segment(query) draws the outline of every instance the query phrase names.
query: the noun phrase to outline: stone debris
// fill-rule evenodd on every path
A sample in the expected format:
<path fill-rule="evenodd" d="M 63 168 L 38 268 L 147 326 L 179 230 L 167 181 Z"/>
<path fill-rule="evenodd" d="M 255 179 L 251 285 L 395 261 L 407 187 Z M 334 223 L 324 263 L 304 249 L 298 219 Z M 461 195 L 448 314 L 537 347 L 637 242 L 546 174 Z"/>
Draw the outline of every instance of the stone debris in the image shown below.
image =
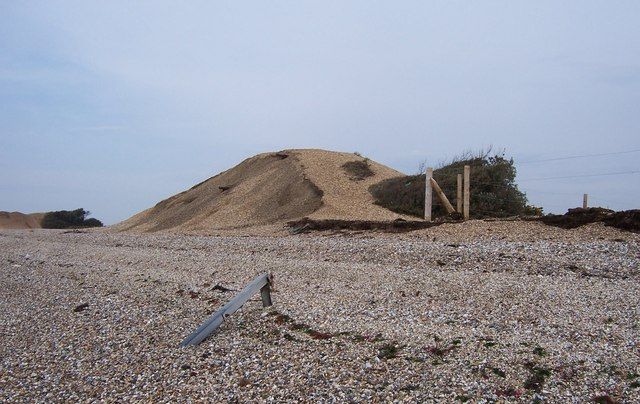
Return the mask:
<path fill-rule="evenodd" d="M 84 303 L 75 307 L 73 311 L 76 312 L 81 312 L 85 310 L 89 307 L 89 305 L 88 303 Z"/>
<path fill-rule="evenodd" d="M 532 222 L 494 222 L 472 221 L 399 234 L 369 232 L 258 236 L 243 235 L 183 236 L 158 233 L 142 235 L 94 231 L 78 234 L 52 230 L 0 231 L 0 402 L 125 401 L 334 401 L 547 402 L 640 402 L 640 235 L 595 224 L 568 231 Z M 272 294 L 274 307 L 263 309 L 258 295 L 228 319 L 214 335 L 196 347 L 178 348 L 180 341 L 234 295 L 216 290 L 212 285 L 239 290 L 261 272 L 273 272 L 277 281 Z M 72 309 L 85 301 L 92 304 L 79 315 Z"/>

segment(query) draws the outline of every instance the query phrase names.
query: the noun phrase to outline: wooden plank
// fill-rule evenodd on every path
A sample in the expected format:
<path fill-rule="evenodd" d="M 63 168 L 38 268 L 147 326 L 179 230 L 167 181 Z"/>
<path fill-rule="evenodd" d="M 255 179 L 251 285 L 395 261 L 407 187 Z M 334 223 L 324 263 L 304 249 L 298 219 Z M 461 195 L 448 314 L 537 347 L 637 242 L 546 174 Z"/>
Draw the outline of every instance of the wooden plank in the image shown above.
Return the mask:
<path fill-rule="evenodd" d="M 587 209 L 588 207 L 588 194 L 584 193 L 586 194 L 583 194 L 583 209 Z"/>
<path fill-rule="evenodd" d="M 183 347 L 193 345 L 197 345 L 205 339 L 223 323 L 225 318 L 233 313 L 243 306 L 249 299 L 259 291 L 263 291 L 262 296 L 263 307 L 271 306 L 270 289 L 270 280 L 269 275 L 265 273 L 256 278 L 241 291 L 238 294 L 238 295 L 217 311 L 179 345 Z M 265 293 L 270 295 L 265 300 Z"/>
<path fill-rule="evenodd" d="M 433 176 L 433 168 L 429 167 L 426 171 L 425 188 L 425 200 L 424 219 L 429 222 L 433 221 L 432 220 L 432 187 L 431 180 Z"/>
<path fill-rule="evenodd" d="M 462 174 L 457 174 L 457 194 L 456 198 L 457 210 L 458 213 L 462 213 L 462 186 L 463 188 Z"/>
<path fill-rule="evenodd" d="M 463 216 L 464 220 L 469 220 L 470 206 L 470 166 L 465 164 L 464 169 L 463 192 Z"/>
<path fill-rule="evenodd" d="M 449 214 L 454 213 L 455 211 L 453 207 L 444 193 L 440 187 L 435 180 L 436 179 L 431 178 L 430 180 L 433 188 L 436 192 L 437 195 L 442 203 Z"/>

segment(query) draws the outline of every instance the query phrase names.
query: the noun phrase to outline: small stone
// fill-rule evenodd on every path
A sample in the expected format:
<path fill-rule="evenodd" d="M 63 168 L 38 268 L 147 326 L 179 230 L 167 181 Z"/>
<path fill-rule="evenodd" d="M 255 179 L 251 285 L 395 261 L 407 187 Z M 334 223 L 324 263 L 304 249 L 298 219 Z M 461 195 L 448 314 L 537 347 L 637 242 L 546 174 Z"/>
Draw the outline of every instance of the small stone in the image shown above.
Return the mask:
<path fill-rule="evenodd" d="M 81 312 L 85 310 L 89 307 L 89 304 L 87 303 L 83 303 L 77 306 L 72 310 L 75 312 Z"/>

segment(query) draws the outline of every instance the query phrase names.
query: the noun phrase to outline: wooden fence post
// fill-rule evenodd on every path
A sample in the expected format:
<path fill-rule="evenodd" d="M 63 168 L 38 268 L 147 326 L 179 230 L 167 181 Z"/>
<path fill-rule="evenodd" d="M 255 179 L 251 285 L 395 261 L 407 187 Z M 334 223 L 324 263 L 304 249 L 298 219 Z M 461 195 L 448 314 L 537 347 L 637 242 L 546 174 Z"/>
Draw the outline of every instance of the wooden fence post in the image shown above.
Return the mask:
<path fill-rule="evenodd" d="M 450 203 L 448 199 L 438 184 L 435 180 L 436 179 L 431 178 L 430 180 L 431 184 L 437 195 L 447 211 L 448 215 L 456 211 L 454 209 L 453 207 Z"/>
<path fill-rule="evenodd" d="M 464 185 L 463 194 L 464 192 L 463 199 L 463 216 L 464 220 L 469 220 L 470 202 L 470 166 L 465 164 L 464 169 L 464 180 L 463 187 Z"/>
<path fill-rule="evenodd" d="M 587 209 L 588 207 L 588 194 L 584 193 L 586 194 L 583 194 L 583 209 Z"/>
<path fill-rule="evenodd" d="M 457 211 L 458 213 L 462 213 L 462 189 L 463 185 L 462 180 L 462 174 L 457 174 L 457 192 L 456 201 L 457 207 L 456 205 Z"/>
<path fill-rule="evenodd" d="M 432 220 L 432 188 L 431 179 L 433 176 L 433 168 L 429 167 L 426 171 L 425 186 L 425 196 L 424 215 L 424 219 L 429 222 L 433 221 Z"/>

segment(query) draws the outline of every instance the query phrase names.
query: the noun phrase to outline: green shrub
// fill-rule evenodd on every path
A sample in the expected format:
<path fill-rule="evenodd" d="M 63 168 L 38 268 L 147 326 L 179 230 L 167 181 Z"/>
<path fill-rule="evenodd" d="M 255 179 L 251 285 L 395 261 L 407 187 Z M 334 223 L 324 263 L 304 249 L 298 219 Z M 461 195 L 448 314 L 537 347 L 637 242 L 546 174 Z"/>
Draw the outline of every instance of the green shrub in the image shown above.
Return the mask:
<path fill-rule="evenodd" d="M 84 227 L 103 227 L 103 223 L 99 220 L 95 218 L 89 218 L 84 221 Z"/>
<path fill-rule="evenodd" d="M 465 165 L 469 165 L 471 169 L 470 176 L 470 215 L 475 218 L 490 217 L 504 217 L 522 215 L 541 214 L 543 210 L 529 205 L 525 194 L 519 190 L 515 182 L 516 170 L 513 159 L 508 159 L 498 154 L 491 155 L 488 150 L 474 155 L 469 153 L 460 157 L 454 158 L 452 162 L 434 170 L 434 177 L 451 203 L 456 207 L 457 179 L 457 174 L 462 174 Z M 375 198 L 377 204 L 396 212 L 420 217 L 424 217 L 424 206 L 425 174 L 419 174 L 388 179 L 371 186 L 369 190 Z M 434 193 L 432 216 L 436 217 L 446 215 L 446 210 Z"/>
<path fill-rule="evenodd" d="M 41 221 L 42 228 L 57 229 L 75 228 L 88 227 L 102 227 L 103 223 L 99 220 L 94 218 L 86 219 L 90 212 L 81 208 L 71 211 L 54 211 L 45 213 Z"/>

